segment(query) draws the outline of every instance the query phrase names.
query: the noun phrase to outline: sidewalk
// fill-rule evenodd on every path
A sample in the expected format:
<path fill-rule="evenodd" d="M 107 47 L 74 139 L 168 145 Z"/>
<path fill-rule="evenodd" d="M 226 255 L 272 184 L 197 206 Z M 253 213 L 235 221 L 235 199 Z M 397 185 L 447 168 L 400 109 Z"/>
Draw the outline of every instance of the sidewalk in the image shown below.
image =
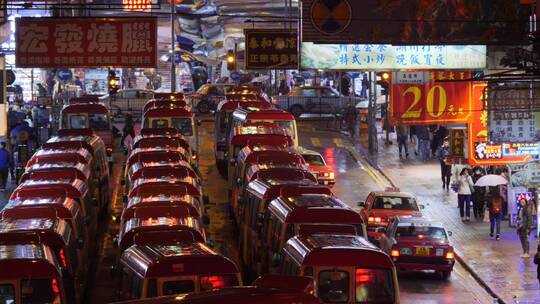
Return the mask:
<path fill-rule="evenodd" d="M 379 170 L 387 177 L 387 181 L 407 192 L 415 193 L 420 203 L 425 205 L 424 214 L 442 222 L 453 234 L 450 238 L 458 255 L 477 278 L 505 303 L 514 303 L 516 295 L 519 303 L 540 303 L 540 289 L 536 274 L 536 267 L 531 258 L 527 259 L 520 258 L 521 250 L 520 242 L 514 228 L 508 227 L 508 221 L 501 222 L 501 241 L 495 241 L 489 237 L 489 223 L 475 220 L 471 211 L 471 222 L 462 222 L 459 216 L 459 210 L 457 206 L 457 196 L 452 190 L 448 191 L 442 189 L 439 164 L 437 160 L 433 160 L 423 163 L 414 155 L 414 145 L 410 143 L 409 148 L 410 157 L 406 159 L 399 159 L 395 134 L 392 139 L 393 145 L 384 145 L 384 134 L 379 133 L 379 142 L 378 153 L 372 157 L 367 152 L 366 140 L 361 139 L 356 141 L 355 147 L 359 154 L 369 159 L 370 163 Z M 531 256 L 535 254 L 538 243 L 532 235 L 530 241 Z"/>

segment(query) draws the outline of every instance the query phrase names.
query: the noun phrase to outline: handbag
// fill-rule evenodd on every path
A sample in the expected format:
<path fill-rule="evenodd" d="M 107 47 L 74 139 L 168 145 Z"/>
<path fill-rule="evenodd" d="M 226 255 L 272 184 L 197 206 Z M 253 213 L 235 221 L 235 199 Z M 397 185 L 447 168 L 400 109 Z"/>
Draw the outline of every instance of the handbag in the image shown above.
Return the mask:
<path fill-rule="evenodd" d="M 453 191 L 457 193 L 458 192 L 460 187 L 459 183 L 454 182 L 454 183 L 451 184 L 451 187 Z"/>

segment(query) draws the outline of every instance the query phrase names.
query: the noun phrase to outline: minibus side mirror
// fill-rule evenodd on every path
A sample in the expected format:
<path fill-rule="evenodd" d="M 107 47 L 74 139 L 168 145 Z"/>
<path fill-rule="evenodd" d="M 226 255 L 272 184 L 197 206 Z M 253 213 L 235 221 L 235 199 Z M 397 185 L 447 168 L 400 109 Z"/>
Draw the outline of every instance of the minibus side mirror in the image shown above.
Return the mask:
<path fill-rule="evenodd" d="M 77 245 L 78 249 L 83 249 L 84 247 L 84 240 L 80 238 L 78 238 L 77 241 Z"/>
<path fill-rule="evenodd" d="M 280 266 L 282 262 L 282 257 L 280 253 L 275 253 L 272 258 L 271 268 L 276 268 Z"/>
<path fill-rule="evenodd" d="M 358 203 L 357 201 L 357 206 L 361 207 L 365 207 L 365 202 L 361 201 L 360 201 Z"/>
<path fill-rule="evenodd" d="M 419 208 L 422 210 L 426 208 L 425 207 L 422 203 L 420 206 L 419 204 Z"/>
<path fill-rule="evenodd" d="M 202 218 L 203 224 L 205 225 L 209 225 L 210 223 L 210 218 L 206 215 L 205 214 Z"/>

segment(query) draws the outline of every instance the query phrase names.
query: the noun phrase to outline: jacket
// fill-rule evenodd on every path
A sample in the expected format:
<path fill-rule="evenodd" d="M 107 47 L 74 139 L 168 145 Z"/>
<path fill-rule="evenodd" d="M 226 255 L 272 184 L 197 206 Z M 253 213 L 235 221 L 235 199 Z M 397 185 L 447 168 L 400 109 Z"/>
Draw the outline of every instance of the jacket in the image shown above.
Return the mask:
<path fill-rule="evenodd" d="M 457 182 L 459 185 L 458 194 L 465 195 L 471 195 L 472 193 L 471 191 L 471 187 L 475 186 L 474 185 L 471 176 L 467 175 L 468 176 L 462 175 L 458 177 Z"/>
<path fill-rule="evenodd" d="M 9 152 L 5 149 L 0 149 L 0 169 L 9 169 L 11 166 L 11 160 Z"/>

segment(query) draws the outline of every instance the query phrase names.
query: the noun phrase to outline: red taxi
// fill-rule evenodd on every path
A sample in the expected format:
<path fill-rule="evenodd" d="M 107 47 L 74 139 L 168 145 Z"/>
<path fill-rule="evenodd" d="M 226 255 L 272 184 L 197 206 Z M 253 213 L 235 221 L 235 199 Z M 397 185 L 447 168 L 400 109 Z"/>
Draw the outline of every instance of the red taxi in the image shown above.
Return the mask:
<path fill-rule="evenodd" d="M 196 242 L 187 244 L 167 245 L 133 246 L 124 251 L 120 259 L 120 270 L 119 294 L 122 299 L 132 299 L 147 298 L 193 292 L 196 293 L 225 287 L 238 286 L 242 284 L 240 273 L 236 265 L 229 259 L 215 252 L 202 243 Z"/>
<path fill-rule="evenodd" d="M 266 109 L 271 107 L 271 104 L 267 102 L 258 102 L 238 100 L 232 100 L 230 101 L 222 101 L 217 108 L 215 120 L 215 152 L 216 164 L 222 175 L 226 175 L 227 162 L 226 155 L 228 147 L 227 144 L 228 132 L 228 127 L 232 112 L 237 108 L 258 109 Z"/>
<path fill-rule="evenodd" d="M 65 106 L 61 111 L 60 129 L 75 129 L 88 128 L 93 130 L 97 136 L 101 137 L 107 148 L 107 150 L 112 152 L 114 141 L 112 130 L 112 124 L 108 110 L 105 105 L 98 103 L 87 103 L 85 104 L 74 104 Z"/>
<path fill-rule="evenodd" d="M 254 286 L 230 287 L 225 287 L 197 293 L 181 294 L 177 295 L 122 302 L 124 304 L 141 304 L 145 303 L 162 304 L 204 304 L 211 303 L 234 304 L 273 304 L 277 303 L 284 304 L 318 304 L 321 302 L 312 295 L 313 289 L 313 282 L 309 277 L 266 275 L 261 277 L 254 282 Z"/>
<path fill-rule="evenodd" d="M 206 237 L 203 225 L 198 218 L 190 217 L 186 214 L 190 211 L 184 208 L 177 208 L 170 212 L 177 213 L 170 216 L 156 216 L 157 211 L 153 208 L 144 208 L 134 215 L 137 217 L 128 219 L 121 227 L 117 244 L 122 252 L 134 244 L 139 245 L 157 244 L 160 245 L 172 245 L 185 242 L 206 242 Z"/>
<path fill-rule="evenodd" d="M 320 184 L 332 188 L 335 184 L 335 174 L 333 170 L 329 168 L 321 154 L 315 151 L 311 150 L 302 149 L 300 153 L 308 166 L 317 178 Z"/>
<path fill-rule="evenodd" d="M 324 303 L 399 303 L 399 290 L 396 269 L 389 256 L 361 237 L 352 235 L 330 234 L 314 234 L 306 236 L 296 236 L 288 240 L 281 252 L 274 260 L 275 266 L 280 274 L 309 276 L 314 279 L 316 288 L 314 294 Z"/>
<path fill-rule="evenodd" d="M 394 217 L 404 215 L 413 215 L 420 214 L 420 210 L 424 208 L 424 206 L 418 204 L 415 196 L 409 193 L 401 192 L 395 188 L 389 188 L 384 191 L 376 191 L 369 194 L 365 202 L 359 202 L 358 206 L 363 207 L 360 211 L 363 217 L 367 222 L 368 236 L 370 240 L 376 242 L 380 236 L 384 233 L 389 222 Z"/>
<path fill-rule="evenodd" d="M 35 218 L 33 219 L 2 219 L 0 222 L 0 245 L 10 245 L 39 244 L 48 246 L 51 250 L 54 256 L 60 264 L 63 276 L 70 276 L 74 281 L 76 298 L 81 298 L 87 278 L 89 261 L 86 253 L 82 249 L 82 245 L 76 240 L 74 232 L 68 222 L 60 219 Z"/>
<path fill-rule="evenodd" d="M 15 245 L 0 245 L 0 286 L 1 292 L 0 296 L 3 303 L 82 303 L 82 298 L 75 296 L 75 290 L 79 288 L 73 285 L 73 281 L 68 274 L 63 271 L 64 267 L 55 256 L 54 252 L 48 246 L 40 244 L 19 244 Z"/>
<path fill-rule="evenodd" d="M 236 159 L 241 149 L 247 145 L 254 146 L 260 145 L 261 146 L 269 146 L 282 147 L 284 148 L 293 146 L 293 141 L 286 131 L 280 128 L 272 128 L 260 126 L 249 126 L 245 127 L 235 128 L 229 144 L 227 155 L 226 154 L 228 165 L 229 163 L 227 176 L 230 182 L 232 182 L 236 165 Z"/>
<path fill-rule="evenodd" d="M 272 264 L 273 257 L 280 252 L 287 240 L 298 234 L 302 226 L 315 225 L 349 225 L 356 229 L 357 236 L 366 236 L 365 227 L 365 223 L 360 215 L 332 194 L 331 190 L 326 187 L 284 187 L 281 192 L 279 197 L 271 201 L 266 209 L 263 217 L 259 240 L 261 240 L 259 255 L 256 260 L 262 262 L 262 271 L 266 272 Z"/>
<path fill-rule="evenodd" d="M 440 273 L 443 279 L 449 278 L 455 262 L 455 254 L 448 238 L 452 232 L 446 231 L 442 223 L 422 217 L 416 216 L 400 216 L 393 219 L 389 225 L 385 234 L 383 234 L 380 240 L 380 247 L 391 256 L 398 270 L 411 271 L 434 270 Z"/>

